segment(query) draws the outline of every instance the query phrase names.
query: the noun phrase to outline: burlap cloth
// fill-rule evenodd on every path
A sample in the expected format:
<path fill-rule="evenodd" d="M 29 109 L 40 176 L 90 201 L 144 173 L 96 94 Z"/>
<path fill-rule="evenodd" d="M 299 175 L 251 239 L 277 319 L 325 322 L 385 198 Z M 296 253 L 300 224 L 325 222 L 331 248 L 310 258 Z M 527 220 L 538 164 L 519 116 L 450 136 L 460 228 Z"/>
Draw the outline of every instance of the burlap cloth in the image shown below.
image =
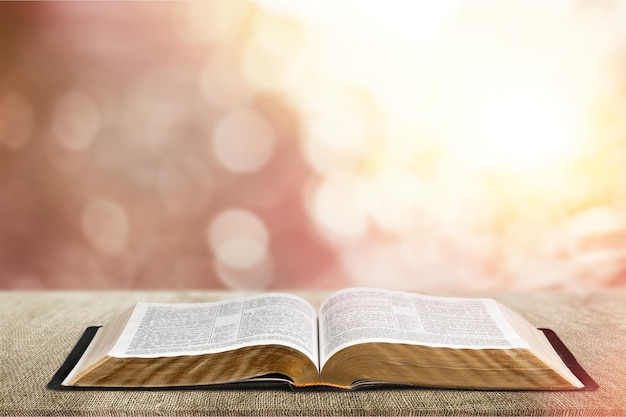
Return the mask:
<path fill-rule="evenodd" d="M 555 330 L 581 364 L 599 385 L 599 389 L 591 392 L 493 392 L 417 389 L 391 389 L 351 392 L 263 390 L 120 392 L 91 391 L 87 392 L 50 391 L 46 385 L 87 326 L 102 324 L 112 316 L 138 301 L 203 301 L 229 297 L 241 294 L 206 292 L 0 292 L 0 416 L 86 416 L 283 415 L 501 415 L 594 415 L 626 415 L 626 291 L 606 290 L 597 292 L 519 293 L 488 294 L 512 307 L 538 327 L 547 327 Z M 317 304 L 322 294 L 308 294 Z"/>

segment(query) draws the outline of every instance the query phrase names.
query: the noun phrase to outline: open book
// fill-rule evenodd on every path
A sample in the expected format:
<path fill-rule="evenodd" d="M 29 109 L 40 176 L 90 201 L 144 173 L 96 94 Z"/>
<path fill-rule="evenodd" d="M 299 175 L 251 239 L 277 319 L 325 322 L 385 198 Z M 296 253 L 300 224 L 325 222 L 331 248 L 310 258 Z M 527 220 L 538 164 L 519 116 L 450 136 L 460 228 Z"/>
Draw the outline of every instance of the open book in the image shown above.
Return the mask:
<path fill-rule="evenodd" d="M 404 292 L 365 288 L 340 290 L 327 298 L 317 312 L 305 299 L 288 294 L 272 293 L 219 302 L 180 304 L 139 303 L 100 327 L 81 357 L 61 383 L 66 387 L 185 387 L 267 380 L 282 380 L 296 387 L 327 386 L 347 389 L 377 384 L 476 389 L 554 390 L 583 388 L 585 384 L 569 369 L 543 333 L 511 310 L 492 299 L 436 297 Z"/>

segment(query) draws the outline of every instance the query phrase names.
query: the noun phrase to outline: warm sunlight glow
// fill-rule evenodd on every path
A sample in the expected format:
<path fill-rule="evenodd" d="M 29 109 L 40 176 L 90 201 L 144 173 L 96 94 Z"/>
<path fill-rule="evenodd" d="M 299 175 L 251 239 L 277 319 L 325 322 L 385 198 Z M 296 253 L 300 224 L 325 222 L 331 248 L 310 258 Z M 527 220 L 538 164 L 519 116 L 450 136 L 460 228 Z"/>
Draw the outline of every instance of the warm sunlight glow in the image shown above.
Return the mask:
<path fill-rule="evenodd" d="M 573 285 L 625 285 L 626 270 L 626 1 L 618 0 L 257 0 L 245 1 L 117 2 L 3 2 L 0 6 L 0 29 L 0 124 L 0 287 L 19 288 L 21 277 L 32 277 L 43 289 L 87 283 L 94 276 L 94 286 L 260 289 L 271 288 L 317 288 L 367 285 L 431 291 L 463 289 L 551 289 Z"/>
<path fill-rule="evenodd" d="M 536 170 L 555 164 L 561 164 L 579 149 L 583 128 L 581 120 L 572 107 L 571 103 L 548 87 L 518 84 L 516 85 L 494 85 L 477 94 L 470 107 L 463 116 L 453 139 L 458 141 L 453 149 L 458 153 L 457 157 L 477 169 L 515 171 L 531 176 Z"/>

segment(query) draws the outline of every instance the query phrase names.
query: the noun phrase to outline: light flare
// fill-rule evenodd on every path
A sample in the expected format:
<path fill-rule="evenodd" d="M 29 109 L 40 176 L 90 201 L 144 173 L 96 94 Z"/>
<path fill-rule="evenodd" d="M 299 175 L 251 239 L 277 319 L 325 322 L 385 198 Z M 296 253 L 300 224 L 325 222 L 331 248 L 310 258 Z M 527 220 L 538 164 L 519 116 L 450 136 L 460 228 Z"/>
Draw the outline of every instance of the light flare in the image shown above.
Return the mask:
<path fill-rule="evenodd" d="M 517 171 L 525 175 L 532 175 L 539 169 L 562 163 L 579 151 L 582 142 L 584 129 L 581 116 L 564 97 L 548 86 L 522 83 L 503 85 L 494 83 L 472 96 L 466 112 L 462 116 L 458 127 L 454 129 L 452 142 L 450 148 L 461 161 L 483 170 Z"/>
<path fill-rule="evenodd" d="M 220 262 L 232 268 L 244 270 L 251 269 L 265 260 L 269 255 L 269 232 L 264 222 L 254 213 L 245 209 L 233 208 L 222 212 L 211 221 L 208 227 L 206 236 L 208 245 Z"/>
<path fill-rule="evenodd" d="M 130 226 L 130 218 L 125 208 L 119 203 L 113 200 L 105 198 L 93 198 L 87 205 L 82 212 L 81 223 L 83 234 L 96 250 L 105 255 L 121 255 L 127 247 L 129 243 L 131 233 Z"/>
<path fill-rule="evenodd" d="M 91 145 L 100 129 L 101 123 L 101 117 L 100 112 L 93 98 L 86 93 L 79 90 L 71 90 L 61 97 L 56 104 L 52 124 L 52 133 L 63 147 L 71 151 L 78 151 L 86 149 Z"/>
<path fill-rule="evenodd" d="M 323 234 L 330 241 L 340 241 L 345 243 L 363 238 L 367 234 L 369 226 L 369 220 L 363 204 L 363 185 L 361 179 L 343 176 L 337 176 L 327 179 L 313 188 L 308 206 L 313 220 Z"/>
<path fill-rule="evenodd" d="M 273 155 L 277 140 L 276 133 L 270 122 L 261 113 L 247 109 L 234 111 L 227 114 L 220 119 L 214 129 L 210 150 L 214 153 L 220 164 L 228 171 L 241 174 L 249 174 L 261 170 L 269 161 Z"/>

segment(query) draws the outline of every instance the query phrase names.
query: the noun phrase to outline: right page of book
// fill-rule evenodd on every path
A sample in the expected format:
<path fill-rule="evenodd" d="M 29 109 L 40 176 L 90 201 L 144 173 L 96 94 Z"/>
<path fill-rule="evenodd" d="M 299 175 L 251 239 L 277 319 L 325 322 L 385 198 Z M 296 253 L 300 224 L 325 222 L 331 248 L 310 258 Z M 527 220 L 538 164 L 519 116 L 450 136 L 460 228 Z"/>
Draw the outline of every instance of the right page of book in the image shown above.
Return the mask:
<path fill-rule="evenodd" d="M 330 296 L 322 305 L 319 312 L 320 330 L 319 338 L 321 368 L 334 353 L 345 347 L 361 343 L 374 342 L 404 343 L 438 347 L 469 348 L 485 349 L 490 348 L 527 348 L 528 346 L 511 326 L 494 300 L 478 298 L 436 297 L 398 291 L 368 288 L 354 288 L 339 291 Z"/>

